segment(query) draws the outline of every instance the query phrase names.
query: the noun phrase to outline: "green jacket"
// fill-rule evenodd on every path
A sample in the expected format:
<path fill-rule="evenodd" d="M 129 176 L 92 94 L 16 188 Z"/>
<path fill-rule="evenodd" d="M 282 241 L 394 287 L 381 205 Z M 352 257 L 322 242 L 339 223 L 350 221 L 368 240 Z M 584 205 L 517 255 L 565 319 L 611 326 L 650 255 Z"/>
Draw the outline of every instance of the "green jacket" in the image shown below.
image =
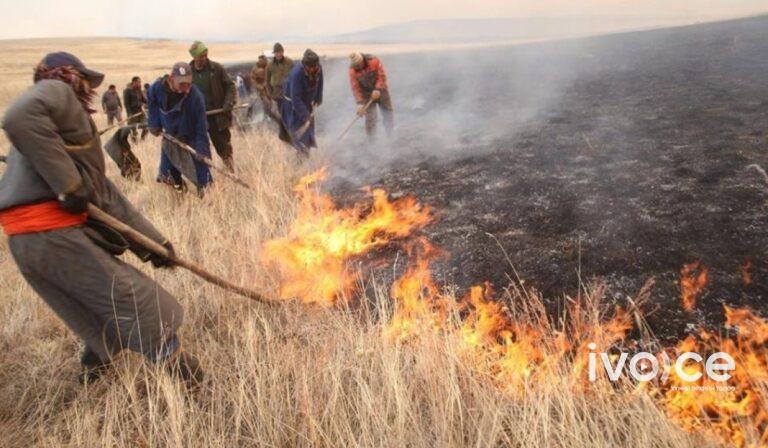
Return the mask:
<path fill-rule="evenodd" d="M 146 99 L 145 99 L 141 89 L 134 89 L 129 83 L 123 91 L 123 101 L 125 106 L 126 112 L 128 116 L 136 114 L 142 110 L 142 106 L 146 104 Z"/>
<path fill-rule="evenodd" d="M 278 62 L 273 58 L 268 64 L 266 70 L 266 82 L 267 90 L 271 98 L 276 99 L 281 99 L 282 95 L 282 88 L 285 81 L 290 73 L 294 63 L 290 58 L 284 57 L 282 61 Z"/>
<path fill-rule="evenodd" d="M 197 86 L 206 96 L 206 106 L 207 110 L 217 109 L 234 106 L 236 102 L 236 93 L 234 83 L 222 65 L 216 62 L 209 60 L 207 65 L 202 69 L 211 71 L 210 81 L 211 87 L 209 97 L 202 86 Z M 232 112 L 227 113 L 222 113 L 209 117 L 209 126 L 215 125 L 220 131 L 229 128 L 232 123 Z M 194 61 L 190 61 L 193 72 L 199 72 L 194 65 Z"/>

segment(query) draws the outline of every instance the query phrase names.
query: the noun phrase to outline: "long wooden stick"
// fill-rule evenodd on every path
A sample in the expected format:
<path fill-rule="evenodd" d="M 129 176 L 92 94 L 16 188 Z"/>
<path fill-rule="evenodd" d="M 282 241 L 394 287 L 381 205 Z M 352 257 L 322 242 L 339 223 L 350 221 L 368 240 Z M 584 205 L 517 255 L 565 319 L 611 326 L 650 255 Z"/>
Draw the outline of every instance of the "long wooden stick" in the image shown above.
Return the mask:
<path fill-rule="evenodd" d="M 198 161 L 205 164 L 219 173 L 233 181 L 237 184 L 245 188 L 256 191 L 256 189 L 238 177 L 221 168 L 214 165 L 211 159 L 197 153 L 193 148 L 174 137 L 166 133 L 161 133 L 162 137 L 188 153 Z"/>
<path fill-rule="evenodd" d="M 214 115 L 225 112 L 227 110 L 223 108 L 218 108 L 220 109 L 215 109 L 207 111 L 206 114 L 208 116 Z M 246 103 L 242 104 L 235 105 L 229 110 L 232 111 L 238 109 L 250 107 L 250 104 Z"/>
<path fill-rule="evenodd" d="M 142 111 L 127 117 L 108 127 L 99 131 L 99 135 L 102 135 L 110 130 L 120 126 L 125 123 L 133 119 L 146 113 L 142 109 Z M 206 116 L 210 116 L 225 112 L 224 107 L 219 109 L 214 109 L 206 112 Z M 236 105 L 230 110 L 232 110 L 250 107 L 251 104 L 246 103 L 242 104 Z"/>
<path fill-rule="evenodd" d="M 354 125 L 362 116 L 362 115 L 357 114 L 347 127 L 337 139 L 337 142 L 339 142 L 343 140 L 343 139 L 346 135 L 351 129 Z M 373 102 L 373 98 L 371 98 L 365 106 L 362 112 L 366 112 Z"/>
<path fill-rule="evenodd" d="M 88 209 L 89 216 L 111 227 L 128 239 L 157 255 L 170 259 L 174 265 L 188 270 L 208 282 L 227 290 L 238 294 L 249 299 L 266 304 L 274 304 L 279 303 L 277 300 L 267 297 L 260 293 L 232 283 L 223 278 L 212 273 L 195 263 L 181 258 L 178 255 L 170 253 L 167 248 L 156 242 L 145 235 L 119 220 L 113 217 L 99 208 L 92 204 L 89 204 Z"/>
<path fill-rule="evenodd" d="M 99 135 L 102 135 L 110 130 L 120 126 L 125 123 L 132 119 L 142 115 L 146 112 L 142 111 L 127 117 L 123 120 L 121 120 L 114 124 L 104 129 L 99 131 Z"/>
<path fill-rule="evenodd" d="M 279 303 L 279 301 L 265 296 L 259 292 L 236 285 L 206 270 L 195 263 L 181 258 L 177 254 L 171 255 L 167 248 L 158 243 L 92 204 L 88 204 L 88 211 L 89 216 L 111 227 L 133 242 L 140 245 L 155 254 L 168 258 L 176 265 L 186 269 L 207 281 L 226 290 L 236 293 L 252 300 L 267 304 L 273 305 Z M 0 162 L 7 162 L 7 156 L 3 155 L 0 158 Z"/>

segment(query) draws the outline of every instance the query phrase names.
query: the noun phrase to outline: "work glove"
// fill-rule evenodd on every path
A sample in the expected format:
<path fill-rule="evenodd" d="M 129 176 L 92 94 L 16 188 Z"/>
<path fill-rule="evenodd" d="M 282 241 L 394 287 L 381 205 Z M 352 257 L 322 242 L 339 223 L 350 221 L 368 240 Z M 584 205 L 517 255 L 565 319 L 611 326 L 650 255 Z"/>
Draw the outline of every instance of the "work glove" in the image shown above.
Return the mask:
<path fill-rule="evenodd" d="M 77 189 L 69 193 L 61 193 L 58 198 L 59 204 L 62 209 L 73 214 L 80 214 L 87 211 L 89 200 L 89 193 L 87 188 L 81 184 Z"/>
<path fill-rule="evenodd" d="M 223 110 L 225 113 L 232 112 L 234 105 L 234 104 L 229 103 L 223 105 Z"/>
<path fill-rule="evenodd" d="M 168 268 L 174 266 L 173 258 L 175 258 L 175 251 L 172 244 L 167 241 L 162 245 L 167 249 L 169 255 L 167 257 L 152 253 L 148 259 L 152 264 L 156 268 Z"/>
<path fill-rule="evenodd" d="M 356 112 L 358 116 L 362 117 L 363 116 L 366 114 L 366 109 L 365 105 L 359 105 Z"/>
<path fill-rule="evenodd" d="M 377 89 L 375 91 L 374 89 L 371 95 L 371 99 L 375 101 L 379 100 L 381 96 L 381 91 Z"/>

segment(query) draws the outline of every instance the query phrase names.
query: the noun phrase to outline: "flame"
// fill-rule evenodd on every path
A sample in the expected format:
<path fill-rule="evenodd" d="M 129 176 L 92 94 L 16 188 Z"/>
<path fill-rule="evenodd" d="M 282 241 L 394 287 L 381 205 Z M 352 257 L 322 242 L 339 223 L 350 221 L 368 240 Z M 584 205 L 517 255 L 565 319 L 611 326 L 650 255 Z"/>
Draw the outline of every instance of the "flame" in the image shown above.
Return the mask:
<path fill-rule="evenodd" d="M 590 390 L 587 369 L 591 343 L 615 361 L 616 355 L 611 350 L 624 345 L 628 332 L 634 328 L 632 315 L 620 306 L 608 308 L 601 305 L 602 289 L 568 300 L 562 318 L 555 320 L 547 313 L 541 301 L 516 302 L 523 295 L 497 294 L 487 283 L 471 287 L 466 295 L 458 300 L 440 291 L 429 265 L 442 254 L 423 237 L 407 247 L 411 262 L 391 286 L 392 316 L 382 324 L 382 334 L 396 344 L 408 344 L 429 332 L 456 343 L 458 356 L 475 374 L 495 385 L 501 393 L 519 396 L 526 393 L 532 383 L 549 384 L 555 379 L 569 383 L 571 393 L 586 393 Z M 263 252 L 263 262 L 276 266 L 280 274 L 280 295 L 284 298 L 297 298 L 305 302 L 330 305 L 349 295 L 358 273 L 348 267 L 350 259 L 401 238 L 405 238 L 432 221 L 431 211 L 410 197 L 390 201 L 386 192 L 379 189 L 368 191 L 372 202 L 339 209 L 329 196 L 318 193 L 312 186 L 326 177 L 325 169 L 301 178 L 294 190 L 299 198 L 298 214 L 286 237 L 269 241 Z M 736 334 L 730 337 L 700 331 L 657 356 L 695 352 L 705 358 L 714 352 L 726 352 L 735 358 L 736 367 L 727 383 L 718 383 L 704 375 L 693 383 L 687 382 L 672 369 L 668 380 L 635 384 L 628 389 L 611 385 L 617 400 L 624 396 L 645 393 L 682 429 L 716 438 L 725 444 L 743 447 L 768 447 L 768 321 L 747 309 L 734 309 L 725 307 L 726 327 Z M 683 308 L 691 312 L 708 282 L 708 269 L 697 262 L 684 265 L 679 273 Z M 689 363 L 683 366 L 684 373 L 693 374 L 703 371 L 703 364 Z M 741 269 L 746 285 L 751 280 L 749 259 Z M 607 380 L 604 371 L 597 381 Z"/>
<path fill-rule="evenodd" d="M 429 263 L 441 254 L 426 239 L 421 239 L 416 244 L 409 246 L 409 252 L 416 255 L 416 260 L 409 266 L 404 274 L 393 283 L 390 294 L 395 303 L 394 314 L 385 332 L 388 337 L 401 341 L 405 340 L 416 335 L 423 329 L 438 329 L 444 327 L 447 316 L 447 307 L 444 299 L 440 295 L 429 268 Z"/>
<path fill-rule="evenodd" d="M 749 286 L 752 282 L 752 275 L 751 273 L 752 263 L 751 259 L 747 258 L 744 262 L 741 267 L 741 273 L 742 281 L 745 286 Z"/>
<path fill-rule="evenodd" d="M 417 254 L 417 259 L 393 285 L 391 295 L 395 303 L 394 315 L 384 328 L 385 335 L 403 344 L 427 332 L 440 332 L 445 338 L 457 338 L 463 360 L 482 376 L 487 378 L 507 393 L 523 394 L 529 381 L 546 381 L 554 375 L 570 370 L 575 386 L 584 387 L 589 381 L 586 373 L 588 344 L 595 341 L 605 348 L 624 338 L 633 325 L 629 314 L 620 307 L 601 315 L 587 314 L 593 308 L 576 300 L 569 308 L 571 318 L 565 331 L 556 328 L 539 302 L 538 308 L 531 309 L 529 304 L 518 310 L 511 309 L 498 297 L 488 283 L 471 287 L 467 295 L 457 302 L 441 294 L 436 286 L 429 265 L 435 257 L 435 250 L 427 241 L 421 241 L 422 251 Z"/>
<path fill-rule="evenodd" d="M 393 239 L 407 236 L 415 230 L 423 227 L 432 220 L 430 208 L 421 206 L 414 198 L 409 196 L 390 201 L 386 192 L 380 188 L 367 192 L 373 201 L 369 204 L 357 204 L 348 208 L 338 208 L 328 195 L 321 194 L 312 186 L 326 177 L 326 169 L 302 177 L 294 188 L 299 200 L 298 215 L 290 227 L 287 237 L 274 239 L 267 243 L 262 254 L 262 262 L 269 266 L 275 266 L 280 274 L 280 298 L 297 298 L 306 303 L 332 304 L 349 293 L 358 274 L 346 265 L 351 258 L 387 244 Z"/>
<path fill-rule="evenodd" d="M 688 431 L 709 433 L 732 445 L 742 447 L 768 447 L 768 345 L 768 322 L 746 309 L 733 309 L 725 307 L 727 325 L 738 331 L 738 335 L 731 338 L 723 337 L 703 331 L 696 337 L 692 336 L 678 344 L 675 351 L 679 354 L 687 351 L 698 353 L 703 357 L 716 352 L 726 352 L 735 358 L 735 370 L 731 371 L 732 377 L 725 383 L 715 381 L 704 375 L 694 383 L 685 382 L 672 370 L 668 384 L 662 387 L 661 403 L 669 415 L 679 426 Z M 685 366 L 685 373 L 701 372 L 704 367 L 700 364 Z"/>
<path fill-rule="evenodd" d="M 697 301 L 706 286 L 708 282 L 708 269 L 697 262 L 686 264 L 681 268 L 680 275 L 680 281 L 682 305 L 685 311 L 690 312 L 694 309 Z"/>

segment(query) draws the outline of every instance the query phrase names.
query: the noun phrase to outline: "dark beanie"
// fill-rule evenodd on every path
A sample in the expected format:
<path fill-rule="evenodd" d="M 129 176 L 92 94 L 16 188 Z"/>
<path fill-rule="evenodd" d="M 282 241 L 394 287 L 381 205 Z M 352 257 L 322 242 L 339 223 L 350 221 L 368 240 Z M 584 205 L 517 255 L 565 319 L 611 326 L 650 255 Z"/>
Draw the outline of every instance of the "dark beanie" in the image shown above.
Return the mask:
<path fill-rule="evenodd" d="M 315 52 L 310 49 L 307 49 L 304 54 L 302 60 L 302 64 L 306 66 L 313 66 L 318 65 L 320 61 L 319 56 Z"/>

